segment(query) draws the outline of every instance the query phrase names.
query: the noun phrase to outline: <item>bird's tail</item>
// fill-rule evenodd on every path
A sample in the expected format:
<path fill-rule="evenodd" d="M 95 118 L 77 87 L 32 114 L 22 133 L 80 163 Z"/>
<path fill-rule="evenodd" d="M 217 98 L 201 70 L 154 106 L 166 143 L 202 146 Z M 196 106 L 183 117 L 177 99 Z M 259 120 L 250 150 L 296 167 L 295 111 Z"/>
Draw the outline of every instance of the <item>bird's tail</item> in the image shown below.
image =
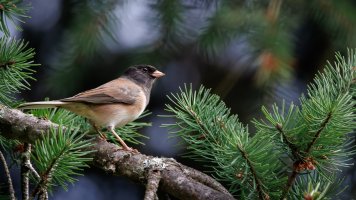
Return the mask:
<path fill-rule="evenodd" d="M 57 101 L 39 101 L 37 102 L 30 102 L 22 104 L 18 106 L 18 109 L 38 109 L 49 108 L 53 108 L 60 107 L 60 106 L 68 104 L 67 102 Z"/>

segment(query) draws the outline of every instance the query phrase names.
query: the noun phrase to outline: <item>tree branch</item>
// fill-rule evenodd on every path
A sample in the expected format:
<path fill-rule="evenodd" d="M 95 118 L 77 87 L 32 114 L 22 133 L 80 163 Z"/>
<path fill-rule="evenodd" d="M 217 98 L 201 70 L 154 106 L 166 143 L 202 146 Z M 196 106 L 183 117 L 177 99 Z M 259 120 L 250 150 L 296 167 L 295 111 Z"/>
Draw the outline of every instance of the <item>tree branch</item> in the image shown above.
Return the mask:
<path fill-rule="evenodd" d="M 277 123 L 275 126 L 278 131 L 281 135 L 283 139 L 283 141 L 288 147 L 290 149 L 294 159 L 297 160 L 301 159 L 301 157 L 298 147 L 291 142 L 287 136 L 283 129 L 283 126 L 282 125 Z"/>
<path fill-rule="evenodd" d="M 153 169 L 148 172 L 148 176 L 147 179 L 148 179 L 146 187 L 145 195 L 144 200 L 153 200 L 157 198 L 157 193 L 156 193 L 159 186 L 159 183 L 161 179 L 161 172 L 162 171 Z"/>
<path fill-rule="evenodd" d="M 24 200 L 28 200 L 29 198 L 29 180 L 30 168 L 29 166 L 31 165 L 30 162 L 31 148 L 31 144 L 27 143 L 24 143 L 24 151 L 22 152 L 21 159 L 21 181 L 22 199 Z"/>
<path fill-rule="evenodd" d="M 263 189 L 263 185 L 260 178 L 259 178 L 254 166 L 252 162 L 248 157 L 247 153 L 238 145 L 237 144 L 237 148 L 240 152 L 243 158 L 245 159 L 248 166 L 256 182 L 256 188 L 259 195 L 259 198 L 263 200 L 268 199 L 269 199 L 269 195 Z"/>
<path fill-rule="evenodd" d="M 319 138 L 321 133 L 325 128 L 326 126 L 329 122 L 331 118 L 332 113 L 330 112 L 329 112 L 326 118 L 325 118 L 317 132 L 315 133 L 313 138 L 311 142 L 308 145 L 306 150 L 305 151 L 307 155 L 309 154 L 314 146 L 314 143 L 315 145 L 317 139 Z"/>
<path fill-rule="evenodd" d="M 5 174 L 8 180 L 9 190 L 10 199 L 13 200 L 17 199 L 15 197 L 15 192 L 13 186 L 11 177 L 9 169 L 7 165 L 5 157 L 1 151 L 0 152 L 0 159 L 3 164 L 4 168 Z"/>
<path fill-rule="evenodd" d="M 91 165 L 98 167 L 108 173 L 116 175 L 124 176 L 132 180 L 143 184 L 147 184 L 147 171 L 158 168 L 161 172 L 161 179 L 160 184 L 161 190 L 179 199 L 235 199 L 226 190 L 222 185 L 207 175 L 179 163 L 171 158 L 160 158 L 149 156 L 143 154 L 124 151 L 114 144 L 96 138 L 91 149 L 96 151 L 92 154 L 93 158 Z M 36 139 L 40 139 L 43 135 L 47 134 L 51 127 L 55 129 L 60 126 L 47 120 L 37 118 L 33 116 L 24 113 L 18 110 L 8 108 L 0 105 L 0 134 L 9 139 L 16 139 L 25 142 L 33 143 Z"/>

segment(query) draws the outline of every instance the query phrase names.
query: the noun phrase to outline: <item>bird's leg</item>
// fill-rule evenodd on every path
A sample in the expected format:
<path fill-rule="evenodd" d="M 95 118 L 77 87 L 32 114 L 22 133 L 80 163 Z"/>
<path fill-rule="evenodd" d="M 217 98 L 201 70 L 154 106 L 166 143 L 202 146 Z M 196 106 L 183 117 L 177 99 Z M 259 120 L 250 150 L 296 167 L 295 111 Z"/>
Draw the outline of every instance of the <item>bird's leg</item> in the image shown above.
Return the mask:
<path fill-rule="evenodd" d="M 110 126 L 109 129 L 111 132 L 116 138 L 120 143 L 123 149 L 123 150 L 130 151 L 139 152 L 135 149 L 133 149 L 127 146 L 126 144 L 119 136 L 115 131 L 113 126 Z"/>
<path fill-rule="evenodd" d="M 97 133 L 99 133 L 100 137 L 101 138 L 105 140 L 107 140 L 107 137 L 102 133 L 97 125 L 94 125 L 96 124 L 90 121 L 90 123 Z"/>
<path fill-rule="evenodd" d="M 95 130 L 99 133 L 100 137 L 101 138 L 105 140 L 107 140 L 107 137 L 104 135 L 106 134 L 104 134 L 98 129 Z"/>

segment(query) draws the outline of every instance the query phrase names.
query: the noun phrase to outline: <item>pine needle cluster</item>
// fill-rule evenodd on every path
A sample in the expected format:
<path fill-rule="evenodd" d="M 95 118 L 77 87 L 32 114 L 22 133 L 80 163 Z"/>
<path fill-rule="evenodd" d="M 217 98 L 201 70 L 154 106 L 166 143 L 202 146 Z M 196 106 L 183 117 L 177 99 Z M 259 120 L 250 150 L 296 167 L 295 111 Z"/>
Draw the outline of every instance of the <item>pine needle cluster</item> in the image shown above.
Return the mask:
<path fill-rule="evenodd" d="M 10 32 L 8 24 L 10 23 L 15 26 L 16 29 L 21 30 L 22 30 L 18 23 L 24 23 L 23 19 L 29 17 L 26 13 L 29 9 L 29 5 L 23 5 L 19 6 L 22 2 L 22 0 L 1 0 L 0 3 L 0 31 L 4 33 L 5 36 L 10 36 Z"/>
<path fill-rule="evenodd" d="M 14 99 L 14 94 L 19 93 L 21 90 L 28 89 L 28 80 L 33 79 L 30 75 L 34 73 L 33 66 L 37 66 L 39 64 L 34 64 L 33 58 L 35 53 L 33 48 L 27 48 L 28 44 L 22 40 L 17 40 L 10 37 L 9 23 L 13 24 L 16 29 L 21 30 L 20 26 L 18 26 L 18 23 L 24 23 L 23 19 L 30 17 L 25 13 L 29 10 L 29 5 L 18 6 L 23 1 L 19 0 L 14 1 L 6 0 L 1 0 L 0 3 L 0 70 L 0 103 L 7 105 L 10 105 Z"/>
<path fill-rule="evenodd" d="M 87 163 L 93 159 L 87 155 L 92 152 L 87 150 L 92 144 L 87 140 L 83 138 L 85 134 L 80 134 L 77 129 L 73 131 L 72 127 L 68 127 L 67 131 L 63 131 L 63 129 L 51 130 L 50 134 L 41 141 L 36 141 L 34 150 L 32 154 L 32 159 L 40 175 L 40 181 L 39 179 L 33 193 L 35 195 L 40 194 L 54 186 L 59 185 L 66 189 L 68 183 L 72 183 L 77 180 L 74 177 L 82 174 L 84 167 L 88 167 Z"/>
<path fill-rule="evenodd" d="M 164 116 L 176 119 L 176 123 L 163 125 L 170 129 L 171 133 L 183 139 L 187 144 L 188 156 L 199 161 L 207 159 L 212 163 L 210 167 L 214 169 L 214 173 L 216 177 L 229 183 L 231 192 L 244 199 L 284 199 L 301 199 L 301 194 L 310 195 L 315 198 L 326 197 L 331 198 L 338 193 L 329 191 L 339 188 L 330 186 L 338 182 L 336 174 L 343 168 L 353 164 L 351 155 L 355 155 L 354 136 L 350 134 L 356 128 L 355 117 L 355 81 L 356 51 L 350 50 L 346 58 L 337 53 L 335 64 L 328 63 L 323 72 L 319 72 L 312 83 L 308 87 L 307 94 L 300 97 L 299 107 L 292 103 L 287 107 L 285 103 L 279 106 L 275 104 L 269 109 L 262 107 L 264 118 L 259 120 L 252 120 L 256 133 L 250 133 L 247 127 L 238 121 L 237 116 L 230 113 L 229 109 L 217 95 L 211 94 L 210 90 L 200 87 L 196 92 L 190 87 L 185 86 L 179 93 L 168 96 L 171 103 L 166 105 L 166 109 L 171 115 Z"/>
<path fill-rule="evenodd" d="M 28 80 L 33 80 L 32 74 L 35 72 L 33 68 L 34 66 L 38 66 L 38 64 L 34 64 L 33 58 L 35 53 L 33 48 L 27 48 L 28 44 L 22 40 L 13 39 L 6 37 L 2 37 L 0 40 L 0 103 L 10 105 L 14 99 L 14 94 L 18 93 L 22 90 L 29 89 L 29 85 Z"/>

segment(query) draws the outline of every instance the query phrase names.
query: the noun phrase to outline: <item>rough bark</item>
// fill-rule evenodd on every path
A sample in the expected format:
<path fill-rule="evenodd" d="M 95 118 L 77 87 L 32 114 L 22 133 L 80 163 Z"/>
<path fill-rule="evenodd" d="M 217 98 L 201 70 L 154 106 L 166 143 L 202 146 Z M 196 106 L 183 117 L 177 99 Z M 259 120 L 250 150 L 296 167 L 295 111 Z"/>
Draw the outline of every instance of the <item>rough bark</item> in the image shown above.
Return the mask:
<path fill-rule="evenodd" d="M 101 169 L 110 174 L 128 177 L 131 180 L 144 184 L 148 182 L 150 170 L 159 170 L 161 178 L 159 184 L 159 189 L 179 199 L 223 199 L 225 200 L 234 199 L 222 185 L 207 175 L 203 173 L 181 164 L 171 158 L 160 158 L 146 155 L 139 153 L 133 153 L 122 150 L 116 145 L 100 139 L 93 141 L 94 145 L 91 148 L 96 151 L 92 155 L 94 159 L 92 165 Z M 43 135 L 47 134 L 50 128 L 58 128 L 59 126 L 49 121 L 32 116 L 15 109 L 11 109 L 0 105 L 0 134 L 9 139 L 16 139 L 23 142 L 33 143 L 36 139 L 40 139 Z"/>
<path fill-rule="evenodd" d="M 158 199 L 157 195 L 157 191 L 159 186 L 159 183 L 161 179 L 161 171 L 158 169 L 152 169 L 148 172 L 146 188 L 144 200 L 151 200 Z"/>
<path fill-rule="evenodd" d="M 20 153 L 22 154 L 21 157 L 22 161 L 21 162 L 21 184 L 22 196 L 22 200 L 29 200 L 29 185 L 30 167 L 28 167 L 32 164 L 30 162 L 31 148 L 31 144 L 27 143 L 24 143 L 24 152 Z"/>

